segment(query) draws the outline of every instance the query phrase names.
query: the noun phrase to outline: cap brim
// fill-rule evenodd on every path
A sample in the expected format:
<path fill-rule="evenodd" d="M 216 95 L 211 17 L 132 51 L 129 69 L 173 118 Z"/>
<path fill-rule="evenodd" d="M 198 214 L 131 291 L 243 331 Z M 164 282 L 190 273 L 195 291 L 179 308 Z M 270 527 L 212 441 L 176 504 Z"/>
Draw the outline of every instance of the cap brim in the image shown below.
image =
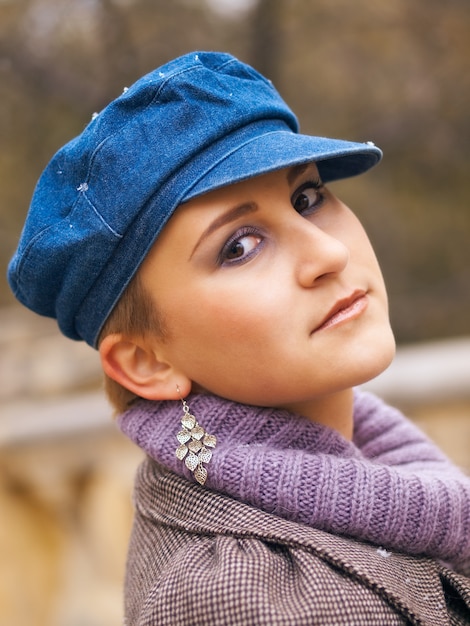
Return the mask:
<path fill-rule="evenodd" d="M 255 137 L 224 154 L 185 195 L 184 201 L 225 186 L 276 170 L 308 162 L 316 162 L 322 179 L 325 183 L 362 174 L 377 164 L 382 159 L 382 151 L 371 142 L 359 143 L 328 138 L 303 135 L 287 131 L 272 131 Z"/>

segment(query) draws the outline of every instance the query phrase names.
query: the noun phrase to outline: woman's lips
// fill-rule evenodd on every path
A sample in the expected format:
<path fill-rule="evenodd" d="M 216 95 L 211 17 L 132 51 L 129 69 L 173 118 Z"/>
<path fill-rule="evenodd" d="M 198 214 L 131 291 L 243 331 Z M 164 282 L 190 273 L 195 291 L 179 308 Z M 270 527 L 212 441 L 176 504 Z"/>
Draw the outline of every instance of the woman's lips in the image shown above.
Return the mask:
<path fill-rule="evenodd" d="M 364 312 L 368 305 L 368 298 L 366 293 L 362 292 L 354 294 L 350 297 L 337 302 L 327 315 L 325 319 L 320 326 L 315 329 L 315 332 L 329 328 L 357 318 Z"/>

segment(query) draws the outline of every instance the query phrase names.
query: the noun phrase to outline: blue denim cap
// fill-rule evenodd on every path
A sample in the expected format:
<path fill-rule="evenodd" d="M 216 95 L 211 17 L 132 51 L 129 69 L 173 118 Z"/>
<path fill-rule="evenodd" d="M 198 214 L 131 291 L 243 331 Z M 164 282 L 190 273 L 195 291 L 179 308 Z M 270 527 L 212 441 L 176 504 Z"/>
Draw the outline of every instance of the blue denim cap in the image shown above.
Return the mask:
<path fill-rule="evenodd" d="M 36 187 L 17 251 L 9 264 L 8 277 L 13 293 L 23 304 L 39 314 L 56 318 L 63 334 L 74 339 L 81 339 L 96 347 L 101 328 L 166 223 L 180 204 L 207 192 L 257 175 L 304 162 L 316 162 L 323 182 L 327 182 L 365 172 L 380 160 L 382 152 L 371 143 L 358 143 L 298 134 L 297 119 L 270 82 L 249 66 L 226 53 L 198 52 L 180 57 L 144 76 L 93 118 L 81 134 L 58 151 L 44 171 Z"/>

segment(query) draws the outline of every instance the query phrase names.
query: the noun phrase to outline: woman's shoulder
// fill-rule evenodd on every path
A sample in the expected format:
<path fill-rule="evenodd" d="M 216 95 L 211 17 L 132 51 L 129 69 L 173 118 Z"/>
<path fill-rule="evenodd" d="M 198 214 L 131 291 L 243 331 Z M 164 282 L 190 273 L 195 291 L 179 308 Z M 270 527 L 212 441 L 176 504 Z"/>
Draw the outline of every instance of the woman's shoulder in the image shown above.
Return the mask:
<path fill-rule="evenodd" d="M 384 624 L 405 624 L 412 615 L 417 623 L 438 625 L 449 623 L 441 580 L 442 572 L 434 561 L 391 553 L 379 547 L 337 536 L 267 513 L 198 486 L 165 470 L 149 459 L 139 468 L 135 494 L 136 516 L 129 552 L 126 586 L 127 624 L 245 624 Z M 469 582 L 460 576 L 460 586 L 470 594 Z M 461 623 L 469 623 L 470 607 L 462 605 L 466 618 Z"/>

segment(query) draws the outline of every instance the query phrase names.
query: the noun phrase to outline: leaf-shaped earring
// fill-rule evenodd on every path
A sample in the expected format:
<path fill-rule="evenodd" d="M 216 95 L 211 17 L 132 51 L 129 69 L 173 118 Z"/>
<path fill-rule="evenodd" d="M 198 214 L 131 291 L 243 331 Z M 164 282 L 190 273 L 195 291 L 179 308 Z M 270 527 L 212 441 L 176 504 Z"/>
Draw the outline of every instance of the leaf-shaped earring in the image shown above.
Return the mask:
<path fill-rule="evenodd" d="M 207 433 L 203 427 L 199 425 L 194 415 L 191 414 L 189 407 L 184 399 L 180 396 L 183 407 L 183 415 L 181 419 L 181 428 L 176 437 L 180 445 L 177 448 L 175 453 L 177 458 L 185 463 L 186 467 L 192 472 L 196 480 L 199 484 L 204 485 L 207 478 L 207 470 L 202 463 L 208 464 L 212 457 L 212 450 L 216 445 L 216 437 Z M 177 386 L 178 393 L 180 393 L 179 387 Z"/>

